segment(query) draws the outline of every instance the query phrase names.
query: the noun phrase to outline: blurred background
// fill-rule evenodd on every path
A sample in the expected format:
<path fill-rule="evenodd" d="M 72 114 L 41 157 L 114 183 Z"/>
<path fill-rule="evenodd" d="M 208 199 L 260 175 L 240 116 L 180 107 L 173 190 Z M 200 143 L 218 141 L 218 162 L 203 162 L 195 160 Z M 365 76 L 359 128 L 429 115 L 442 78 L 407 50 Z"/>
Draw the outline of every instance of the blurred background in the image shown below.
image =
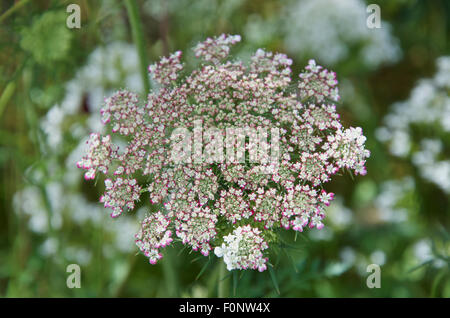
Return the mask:
<path fill-rule="evenodd" d="M 428 1 L 410 0 L 385 1 L 341 0 L 211 0 L 87 1 L 1 0 L 0 8 L 0 297 L 216 297 L 219 285 L 225 285 L 225 296 L 253 297 L 450 297 L 450 2 L 445 0 Z M 141 77 L 140 55 L 150 64 L 176 50 L 182 50 L 187 63 L 193 60 L 192 46 L 208 37 L 222 34 L 241 34 L 242 42 L 234 48 L 232 55 L 246 59 L 258 48 L 287 53 L 294 61 L 294 75 L 298 74 L 310 58 L 337 72 L 341 97 L 338 108 L 345 126 L 362 126 L 371 155 L 367 163 L 368 174 L 363 177 L 342 176 L 326 186 L 337 195 L 330 207 L 322 230 L 309 230 L 299 235 L 295 243 L 293 233 L 287 234 L 293 243 L 272 259 L 274 274 L 247 271 L 235 279 L 220 276 L 217 259 L 207 259 L 180 247 L 167 249 L 162 260 L 153 267 L 137 250 L 133 237 L 146 206 L 114 221 L 98 201 L 100 190 L 91 182 L 85 182 L 74 163 L 80 158 L 86 136 L 100 125 L 99 111 L 104 97 L 123 87 L 142 94 L 146 88 Z M 81 288 L 68 289 L 66 267 L 73 262 L 81 266 Z M 135 6 L 145 42 L 139 51 L 133 34 L 133 23 L 126 5 Z M 369 289 L 366 284 L 368 264 L 378 264 L 381 268 L 381 288 Z M 381 28 L 368 29 L 366 8 L 373 2 L 381 8 Z M 81 7 L 81 28 L 66 27 L 67 6 L 74 3 Z"/>

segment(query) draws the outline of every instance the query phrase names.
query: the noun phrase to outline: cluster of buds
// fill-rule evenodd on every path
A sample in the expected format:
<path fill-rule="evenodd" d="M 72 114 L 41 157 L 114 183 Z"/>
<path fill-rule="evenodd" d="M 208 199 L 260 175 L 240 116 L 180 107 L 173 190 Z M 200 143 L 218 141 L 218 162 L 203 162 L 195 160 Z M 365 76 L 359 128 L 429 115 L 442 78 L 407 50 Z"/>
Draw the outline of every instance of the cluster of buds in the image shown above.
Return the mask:
<path fill-rule="evenodd" d="M 227 191 L 223 190 L 220 195 L 220 198 L 216 201 L 215 205 L 217 214 L 222 215 L 229 221 L 233 223 L 242 219 L 248 219 L 252 214 L 249 204 L 244 198 L 244 193 L 242 189 L 231 188 Z"/>
<path fill-rule="evenodd" d="M 191 211 L 185 212 L 180 211 L 176 216 L 176 234 L 181 239 L 183 244 L 189 244 L 194 251 L 200 250 L 204 256 L 208 256 L 211 249 L 209 242 L 216 236 L 215 224 L 217 223 L 217 216 L 207 207 L 196 206 Z"/>
<path fill-rule="evenodd" d="M 216 38 L 211 38 L 195 46 L 195 55 L 202 60 L 200 67 L 182 76 L 181 52 L 177 52 L 148 68 L 159 87 L 149 92 L 147 103 L 139 103 L 136 95 L 122 90 L 107 99 L 102 112 L 105 124 L 109 124 L 118 139 L 127 137 L 127 146 L 120 150 L 112 144 L 110 136 L 92 135 L 86 156 L 79 162 L 79 167 L 88 170 L 87 175 L 90 180 L 98 171 L 106 175 L 106 192 L 100 200 L 108 207 L 112 207 L 114 217 L 134 208 L 135 201 L 144 200 L 155 206 L 156 213 L 150 214 L 142 223 L 142 228 L 136 236 L 136 243 L 152 264 L 162 257 L 161 248 L 172 243 L 172 233 L 184 244 L 206 256 L 212 251 L 226 263 L 228 269 L 254 269 L 262 271 L 267 268 L 269 245 L 278 243 L 278 228 L 302 232 L 305 227 L 322 229 L 326 209 L 333 197 L 333 193 L 327 193 L 322 187 L 342 168 L 361 174 L 365 173 L 364 165 L 369 153 L 364 147 L 365 138 L 360 128 L 345 129 L 341 124 L 334 104 L 338 99 L 336 75 L 311 61 L 300 77 L 296 92 L 292 90 L 291 61 L 286 55 L 257 50 L 247 67 L 241 60 L 227 60 L 231 45 L 241 40 L 239 36 L 222 35 Z M 269 137 L 271 144 L 261 142 Z M 221 151 L 226 148 L 226 160 Z"/>

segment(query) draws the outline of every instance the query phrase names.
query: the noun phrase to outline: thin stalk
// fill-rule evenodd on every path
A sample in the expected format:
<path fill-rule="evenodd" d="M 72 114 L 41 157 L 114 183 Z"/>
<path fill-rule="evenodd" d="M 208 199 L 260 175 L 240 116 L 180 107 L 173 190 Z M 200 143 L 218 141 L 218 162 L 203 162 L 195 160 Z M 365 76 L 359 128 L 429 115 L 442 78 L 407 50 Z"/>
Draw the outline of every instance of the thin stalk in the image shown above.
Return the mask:
<path fill-rule="evenodd" d="M 12 81 L 8 83 L 0 97 L 0 118 L 5 108 L 11 97 L 12 97 L 15 90 L 16 86 L 15 82 Z"/>
<path fill-rule="evenodd" d="M 112 294 L 114 298 L 121 297 L 122 293 L 130 278 L 133 271 L 133 269 L 136 263 L 137 258 L 135 254 L 131 254 L 126 274 L 117 286 L 112 293 Z"/>
<path fill-rule="evenodd" d="M 42 132 L 39 123 L 39 119 L 29 94 L 25 94 L 25 116 L 31 136 L 31 140 L 40 158 L 42 155 L 42 145 L 46 146 L 45 138 L 40 138 Z M 46 188 L 46 183 L 40 181 L 35 184 L 38 188 L 41 194 L 43 199 L 47 217 L 48 237 L 49 238 L 58 242 L 57 252 L 59 252 L 61 248 L 61 237 L 58 236 L 52 223 L 52 218 L 55 213 L 52 206 L 48 192 Z M 29 67 L 25 68 L 23 74 L 23 88 L 25 92 L 30 92 L 33 75 L 33 66 L 31 63 Z M 46 267 L 47 273 L 52 273 L 55 268 L 56 264 L 55 262 L 49 261 Z M 46 175 L 48 173 L 47 166 L 46 167 Z M 50 285 L 52 284 L 52 280 L 50 280 Z"/>
<path fill-rule="evenodd" d="M 178 293 L 177 274 L 175 270 L 174 263 L 175 258 L 173 256 L 173 252 L 170 247 L 165 250 L 164 256 L 161 263 L 162 263 L 164 279 L 166 284 L 167 292 L 167 297 L 179 297 Z"/>
<path fill-rule="evenodd" d="M 148 94 L 150 86 L 147 68 L 147 58 L 145 40 L 143 33 L 142 24 L 140 20 L 138 8 L 135 0 L 125 0 L 125 5 L 127 10 L 132 32 L 133 40 L 134 43 L 138 52 L 140 63 L 140 71 L 144 89 L 144 94 Z"/>
<path fill-rule="evenodd" d="M 17 2 L 5 12 L 0 16 L 0 23 L 1 23 L 12 14 L 19 9 L 29 2 L 29 0 L 24 0 Z"/>
<path fill-rule="evenodd" d="M 219 262 L 218 279 L 218 297 L 220 298 L 224 298 L 228 297 L 229 285 L 229 280 L 230 279 L 226 278 L 227 273 L 225 265 L 226 264 L 222 261 Z"/>

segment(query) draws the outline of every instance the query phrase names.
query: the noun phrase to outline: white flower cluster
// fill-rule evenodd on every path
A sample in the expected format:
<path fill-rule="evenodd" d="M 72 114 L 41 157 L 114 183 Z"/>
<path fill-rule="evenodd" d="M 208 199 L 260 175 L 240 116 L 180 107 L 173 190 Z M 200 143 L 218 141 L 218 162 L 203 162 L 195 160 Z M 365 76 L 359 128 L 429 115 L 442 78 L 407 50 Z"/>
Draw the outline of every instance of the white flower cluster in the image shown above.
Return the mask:
<path fill-rule="evenodd" d="M 437 71 L 433 78 L 421 80 L 412 91 L 408 100 L 394 104 L 390 113 L 384 118 L 385 126 L 377 130 L 378 139 L 389 144 L 390 151 L 393 155 L 411 159 L 412 163 L 418 168 L 423 178 L 437 184 L 445 193 L 450 193 L 450 159 L 445 154 L 449 146 L 447 141 L 450 133 L 450 56 L 437 59 Z M 417 132 L 426 132 L 426 138 L 417 139 Z"/>
<path fill-rule="evenodd" d="M 110 179 L 105 179 L 105 186 L 106 190 L 104 195 L 100 197 L 100 202 L 104 203 L 104 206 L 113 210 L 111 214 L 112 217 L 116 217 L 120 215 L 123 211 L 123 207 L 125 206 L 129 209 L 134 209 L 135 205 L 135 201 L 139 199 L 141 187 L 137 183 L 136 179 L 129 179 L 125 178 L 123 179 L 119 177 L 113 181 Z"/>
<path fill-rule="evenodd" d="M 402 204 L 407 196 L 413 193 L 415 186 L 414 179 L 408 176 L 398 180 L 390 180 L 383 182 L 380 186 L 380 192 L 374 200 L 374 204 L 378 212 L 378 218 L 380 222 L 399 223 L 407 221 L 410 216 L 410 211 Z M 407 201 L 410 203 L 411 199 Z"/>
<path fill-rule="evenodd" d="M 336 78 L 336 74 L 327 70 L 316 64 L 315 60 L 310 60 L 308 66 L 304 67 L 310 72 L 305 72 L 300 74 L 299 76 L 302 80 L 299 84 L 299 88 L 302 89 L 300 97 L 303 98 L 309 98 L 317 95 L 319 97 L 316 101 L 321 102 L 327 98 L 336 101 L 339 99 L 338 90 L 337 86 L 338 82 Z"/>
<path fill-rule="evenodd" d="M 236 228 L 231 234 L 224 237 L 224 242 L 222 245 L 215 248 L 214 252 L 218 257 L 222 257 L 229 271 L 236 269 L 256 269 L 261 272 L 267 269 L 266 263 L 268 258 L 264 258 L 262 251 L 268 248 L 267 244 L 260 235 L 261 231 L 248 225 L 247 225 Z"/>
<path fill-rule="evenodd" d="M 151 74 L 153 74 L 154 79 L 159 83 L 165 85 L 170 84 L 171 81 L 175 81 L 178 77 L 178 73 L 183 67 L 180 60 L 182 53 L 181 51 L 177 51 L 169 56 L 168 58 L 164 57 L 161 59 L 160 63 L 151 65 L 148 69 Z"/>
<path fill-rule="evenodd" d="M 328 136 L 328 142 L 323 147 L 328 150 L 328 155 L 336 159 L 339 165 L 348 169 L 355 170 L 355 172 L 362 175 L 366 174 L 365 162 L 366 158 L 370 156 L 370 151 L 366 149 L 364 145 L 367 138 L 363 134 L 361 127 L 351 127 L 344 131 L 338 130 L 336 136 Z"/>
<path fill-rule="evenodd" d="M 299 0 L 286 7 L 283 17 L 286 35 L 284 41 L 287 48 L 292 54 L 309 54 L 315 57 L 322 63 L 335 64 L 346 59 L 355 52 L 358 59 L 369 68 L 373 68 L 384 62 L 394 62 L 399 58 L 400 48 L 390 33 L 390 27 L 388 23 L 382 21 L 382 28 L 376 29 L 369 29 L 366 24 L 367 15 L 365 2 L 361 0 Z"/>

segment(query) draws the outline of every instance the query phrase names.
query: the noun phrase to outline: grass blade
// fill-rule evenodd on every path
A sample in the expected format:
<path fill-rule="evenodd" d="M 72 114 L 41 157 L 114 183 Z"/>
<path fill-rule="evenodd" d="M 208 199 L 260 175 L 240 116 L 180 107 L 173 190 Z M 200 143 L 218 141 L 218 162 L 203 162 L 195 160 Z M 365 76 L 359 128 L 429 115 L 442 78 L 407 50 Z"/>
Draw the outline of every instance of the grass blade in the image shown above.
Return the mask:
<path fill-rule="evenodd" d="M 278 294 L 279 296 L 280 294 L 280 292 L 278 282 L 275 275 L 274 271 L 271 265 L 269 265 L 268 268 L 269 273 L 273 284 Z"/>
<path fill-rule="evenodd" d="M 211 262 L 212 261 L 212 257 L 209 257 L 207 262 L 204 265 L 197 276 L 196 276 L 195 280 L 198 280 L 202 275 Z"/>

